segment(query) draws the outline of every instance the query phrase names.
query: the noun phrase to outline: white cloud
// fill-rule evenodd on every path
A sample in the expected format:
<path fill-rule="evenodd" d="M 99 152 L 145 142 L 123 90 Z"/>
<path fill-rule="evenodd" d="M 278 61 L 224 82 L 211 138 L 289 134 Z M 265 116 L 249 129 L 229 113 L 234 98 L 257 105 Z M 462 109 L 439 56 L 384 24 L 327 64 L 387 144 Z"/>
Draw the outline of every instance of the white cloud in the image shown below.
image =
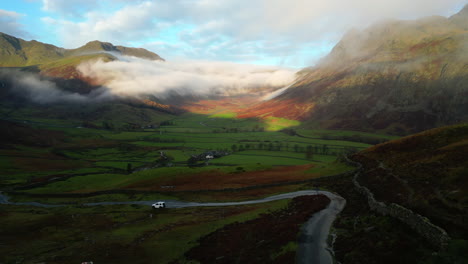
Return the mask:
<path fill-rule="evenodd" d="M 55 83 L 42 78 L 37 74 L 29 73 L 16 70 L 5 70 L 0 72 L 0 77 L 4 79 L 9 79 L 12 84 L 12 86 L 9 92 L 11 92 L 19 96 L 37 103 L 45 104 L 59 102 L 90 102 L 111 99 L 111 94 L 107 93 L 105 88 L 96 89 L 89 94 L 82 94 L 66 91 L 59 89 Z"/>
<path fill-rule="evenodd" d="M 352 28 L 363 28 L 379 20 L 390 18 L 403 19 L 412 19 L 432 15 L 453 15 L 467 0 L 345 0 L 223 0 L 156 0 L 150 1 L 96 0 L 103 6 L 119 3 L 124 6 L 114 11 L 100 9 L 87 12 L 81 22 L 61 21 L 61 34 L 67 47 L 75 47 L 95 38 L 121 44 L 138 43 L 145 44 L 143 39 L 151 39 L 147 42 L 153 42 L 157 39 L 166 42 L 181 42 L 180 46 L 184 47 L 183 55 L 198 59 L 225 59 L 248 62 L 266 57 L 275 57 L 277 61 L 290 61 L 298 59 L 295 51 L 318 46 L 318 51 L 306 53 L 315 60 L 322 54 L 320 50 L 328 50 L 322 46 L 337 42 L 344 32 Z M 164 57 L 171 57 L 175 54 L 180 55 L 180 50 L 160 55 Z M 173 27 L 176 32 L 162 32 L 169 27 Z M 59 2 L 59 0 L 42 0 L 46 2 Z"/>
<path fill-rule="evenodd" d="M 110 100 L 121 97 L 138 97 L 150 95 L 163 99 L 169 94 L 176 93 L 182 95 L 198 95 L 202 96 L 215 95 L 233 95 L 259 92 L 264 93 L 279 87 L 283 87 L 291 83 L 295 78 L 295 71 L 277 67 L 258 66 L 216 61 L 177 61 L 173 62 L 153 61 L 114 54 L 119 57 L 120 61 L 104 62 L 99 60 L 84 62 L 78 66 L 78 70 L 84 75 L 95 79 L 105 85 L 87 94 L 82 94 L 61 89 L 53 82 L 43 78 L 39 75 L 15 70 L 0 72 L 0 77 L 11 81 L 12 85 L 11 92 L 22 97 L 38 103 L 44 104 L 60 102 L 83 103 Z M 257 91 L 256 88 L 262 88 L 262 91 Z"/>
<path fill-rule="evenodd" d="M 32 101 L 40 103 L 49 103 L 59 101 L 85 101 L 86 97 L 76 93 L 70 93 L 62 91 L 57 88 L 54 83 L 48 81 L 40 80 L 36 75 L 29 74 L 15 80 L 18 87 L 17 92 L 21 92 L 25 96 L 31 99 Z"/>
<path fill-rule="evenodd" d="M 70 20 L 47 18 L 43 18 L 43 21 L 56 26 L 63 39 L 65 47 L 70 48 L 74 48 L 82 45 L 92 40 L 96 40 L 107 41 L 120 44 L 125 44 L 133 40 L 143 39 L 156 33 L 158 28 L 168 27 L 166 22 L 156 23 L 153 18 L 152 8 L 153 4 L 149 2 L 144 2 L 140 4 L 128 6 L 122 8 L 113 13 L 108 14 L 104 12 L 92 11 L 85 13 L 83 22 L 74 22 Z"/>
<path fill-rule="evenodd" d="M 16 12 L 4 10 L 0 9 L 0 32 L 1 32 L 15 36 L 20 37 L 28 37 L 31 35 L 23 29 L 24 27 L 25 26 L 20 23 L 19 24 L 19 19 L 24 15 Z"/>
<path fill-rule="evenodd" d="M 239 64 L 227 62 L 213 61 L 174 61 L 170 62 L 152 61 L 129 57 L 123 57 L 121 61 L 105 62 L 99 61 L 87 62 L 78 66 L 78 70 L 86 76 L 97 79 L 104 83 L 111 94 L 121 96 L 137 96 L 147 94 L 163 97 L 170 91 L 182 94 L 208 95 L 206 94 L 229 95 L 244 93 L 253 89 L 263 87 L 282 87 L 292 82 L 295 77 L 295 71 L 281 68 Z"/>
<path fill-rule="evenodd" d="M 99 6 L 99 0 L 42 0 L 42 8 L 44 11 L 56 13 L 60 14 L 61 16 L 72 17 L 81 17 L 83 13 L 87 12 Z"/>

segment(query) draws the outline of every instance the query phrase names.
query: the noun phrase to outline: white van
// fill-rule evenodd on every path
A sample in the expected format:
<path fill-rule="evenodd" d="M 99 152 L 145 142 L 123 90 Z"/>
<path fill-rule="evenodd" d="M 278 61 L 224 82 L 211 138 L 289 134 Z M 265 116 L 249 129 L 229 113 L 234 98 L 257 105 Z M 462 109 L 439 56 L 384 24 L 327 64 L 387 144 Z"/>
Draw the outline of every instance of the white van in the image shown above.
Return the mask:
<path fill-rule="evenodd" d="M 155 209 L 160 208 L 164 208 L 166 207 L 165 202 L 160 201 L 158 202 L 157 202 L 153 204 L 152 203 L 152 208 Z"/>

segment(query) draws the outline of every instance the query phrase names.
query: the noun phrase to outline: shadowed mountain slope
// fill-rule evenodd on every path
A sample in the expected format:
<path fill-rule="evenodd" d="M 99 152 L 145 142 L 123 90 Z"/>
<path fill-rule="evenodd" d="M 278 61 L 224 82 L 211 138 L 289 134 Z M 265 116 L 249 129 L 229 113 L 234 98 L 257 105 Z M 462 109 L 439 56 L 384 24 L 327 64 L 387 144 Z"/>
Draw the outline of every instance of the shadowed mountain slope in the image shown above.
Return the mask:
<path fill-rule="evenodd" d="M 459 125 L 437 128 L 371 147 L 353 156 L 353 160 L 359 161 L 363 165 L 364 171 L 359 178 L 359 182 L 371 190 L 378 201 L 398 203 L 417 212 L 448 231 L 453 238 L 466 238 L 468 231 L 466 224 L 468 213 L 468 183 L 467 179 L 468 171 L 468 161 L 466 157 L 468 150 L 468 124 Z"/>

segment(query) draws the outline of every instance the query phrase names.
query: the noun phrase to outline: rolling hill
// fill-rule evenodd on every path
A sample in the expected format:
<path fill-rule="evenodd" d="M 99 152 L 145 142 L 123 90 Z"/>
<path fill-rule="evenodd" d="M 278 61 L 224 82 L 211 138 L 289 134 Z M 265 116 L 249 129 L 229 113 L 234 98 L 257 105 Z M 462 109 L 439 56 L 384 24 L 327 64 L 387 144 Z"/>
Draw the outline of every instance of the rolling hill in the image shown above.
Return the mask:
<path fill-rule="evenodd" d="M 54 45 L 42 43 L 35 40 L 27 41 L 0 32 L 0 67 L 20 67 L 36 65 L 40 65 L 51 62 L 72 57 L 79 57 L 85 55 L 104 53 L 113 53 L 122 55 L 131 56 L 153 60 L 164 60 L 158 55 L 145 49 L 139 48 L 132 48 L 120 46 L 115 46 L 111 43 L 96 41 L 89 42 L 83 46 L 75 49 L 66 49 L 54 46 Z"/>
<path fill-rule="evenodd" d="M 464 238 L 468 233 L 466 222 L 468 203 L 467 197 L 468 189 L 466 178 L 468 174 L 468 161 L 465 156 L 468 151 L 468 124 L 459 125 L 437 128 L 371 147 L 353 156 L 353 160 L 357 161 L 363 165 L 363 172 L 359 177 L 359 182 L 371 190 L 376 200 L 388 203 L 396 203 L 404 206 L 420 214 L 429 218 L 432 222 L 446 230 L 452 238 Z"/>

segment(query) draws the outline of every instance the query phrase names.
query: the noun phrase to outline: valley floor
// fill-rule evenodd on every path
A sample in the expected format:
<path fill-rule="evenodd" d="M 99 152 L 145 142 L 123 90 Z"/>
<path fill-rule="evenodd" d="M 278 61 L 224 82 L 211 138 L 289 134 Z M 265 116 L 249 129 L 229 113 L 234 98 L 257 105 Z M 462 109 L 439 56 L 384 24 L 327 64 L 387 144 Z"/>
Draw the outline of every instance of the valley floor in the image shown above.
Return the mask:
<path fill-rule="evenodd" d="M 7 132 L 0 149 L 0 190 L 9 195 L 14 203 L 32 201 L 50 204 L 69 204 L 64 207 L 48 208 L 14 205 L 0 205 L 0 263 L 75 263 L 80 261 L 150 263 L 233 263 L 239 260 L 252 259 L 256 249 L 264 263 L 294 263 L 301 225 L 315 212 L 325 205 L 314 196 L 291 200 L 272 201 L 268 203 L 225 207 L 163 209 L 155 211 L 146 205 L 104 205 L 92 207 L 82 206 L 86 203 L 114 201 L 179 200 L 201 202 L 221 202 L 250 200 L 298 190 L 330 190 L 343 196 L 348 201 L 333 230 L 337 237 L 334 247 L 337 259 L 343 263 L 402 263 L 417 263 L 421 260 L 430 260 L 433 250 L 410 230 L 393 219 L 372 213 L 352 187 L 349 172 L 355 169 L 342 161 L 341 156 L 368 147 L 367 140 L 385 140 L 393 137 L 348 131 L 303 130 L 264 131 L 260 122 L 254 120 L 230 119 L 188 114 L 165 122 L 161 127 L 131 131 L 93 129 L 67 125 L 55 126 L 52 120 L 28 121 L 22 124 L 2 120 Z M 19 142 L 7 137 L 10 133 L 26 135 Z M 219 249 L 218 260 L 207 254 L 214 247 Z M 230 258 L 229 248 L 235 251 L 238 258 Z M 254 229 L 257 233 L 235 231 Z M 279 234 L 267 239 L 264 234 Z"/>

